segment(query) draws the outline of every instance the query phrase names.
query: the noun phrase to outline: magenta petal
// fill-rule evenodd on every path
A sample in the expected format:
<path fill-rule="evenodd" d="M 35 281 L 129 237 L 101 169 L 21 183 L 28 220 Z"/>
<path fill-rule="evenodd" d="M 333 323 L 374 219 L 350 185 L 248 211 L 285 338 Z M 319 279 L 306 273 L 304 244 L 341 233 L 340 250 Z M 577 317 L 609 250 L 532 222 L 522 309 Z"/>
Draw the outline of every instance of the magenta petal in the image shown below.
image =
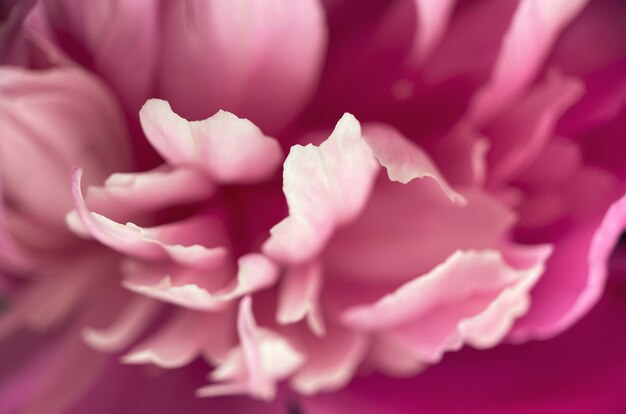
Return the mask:
<path fill-rule="evenodd" d="M 572 325 L 593 307 L 603 292 L 607 276 L 608 260 L 621 233 L 626 227 L 626 196 L 623 197 L 611 205 L 599 224 L 587 223 L 587 225 L 568 235 L 556 245 L 555 253 L 548 265 L 545 277 L 533 292 L 533 299 L 536 304 L 526 316 L 517 322 L 510 337 L 516 341 L 523 341 L 530 338 L 541 338 L 550 337 Z M 567 280 L 568 289 L 563 289 L 563 281 Z"/>
<path fill-rule="evenodd" d="M 559 34 L 583 8 L 589 0 L 556 0 L 548 2 L 541 0 L 520 0 L 511 24 L 504 38 L 498 58 L 490 80 L 475 96 L 470 108 L 470 118 L 478 124 L 483 124 L 494 117 L 497 113 L 503 110 L 522 94 L 524 90 L 534 79 L 545 60 Z"/>
<path fill-rule="evenodd" d="M 415 5 L 417 12 L 417 28 L 413 46 L 410 57 L 412 61 L 418 63 L 426 59 L 436 46 L 445 32 L 446 27 L 456 2 L 456 0 L 442 0 L 434 2 L 427 0 L 414 0 Z"/>

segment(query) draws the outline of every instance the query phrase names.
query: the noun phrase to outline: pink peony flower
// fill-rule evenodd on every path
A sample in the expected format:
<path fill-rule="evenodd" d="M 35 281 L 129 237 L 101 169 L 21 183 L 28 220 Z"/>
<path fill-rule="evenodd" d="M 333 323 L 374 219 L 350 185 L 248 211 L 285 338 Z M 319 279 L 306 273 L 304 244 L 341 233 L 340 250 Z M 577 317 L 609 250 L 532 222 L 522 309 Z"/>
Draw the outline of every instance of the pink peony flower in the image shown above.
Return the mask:
<path fill-rule="evenodd" d="M 626 406 L 623 390 L 626 368 L 620 324 L 626 314 L 624 295 L 624 247 L 618 242 L 626 223 L 626 166 L 621 157 L 626 134 L 626 4 L 618 0 L 566 0 L 384 1 L 308 0 L 112 1 L 38 0 L 1 5 L 0 50 L 0 258 L 0 412 L 55 413 L 141 412 L 308 413 L 360 412 L 577 413 L 622 412 Z"/>

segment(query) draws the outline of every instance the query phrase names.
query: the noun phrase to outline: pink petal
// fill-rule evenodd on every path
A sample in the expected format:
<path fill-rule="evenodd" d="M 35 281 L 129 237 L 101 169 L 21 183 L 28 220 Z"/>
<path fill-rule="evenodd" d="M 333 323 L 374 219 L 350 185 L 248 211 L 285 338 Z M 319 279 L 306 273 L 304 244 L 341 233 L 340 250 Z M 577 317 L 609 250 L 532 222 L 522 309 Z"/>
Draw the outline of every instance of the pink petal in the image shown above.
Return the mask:
<path fill-rule="evenodd" d="M 165 325 L 147 339 L 136 346 L 122 357 L 122 362 L 130 364 L 146 364 L 151 363 L 163 368 L 178 368 L 188 364 L 201 354 L 204 346 L 205 338 L 216 332 L 212 332 L 210 321 L 205 314 L 186 310 L 180 310 L 169 319 Z"/>
<path fill-rule="evenodd" d="M 282 159 L 282 151 L 277 141 L 264 135 L 259 128 L 246 119 L 241 119 L 230 113 L 221 110 L 205 120 L 189 122 L 173 112 L 169 104 L 164 100 L 151 99 L 146 102 L 140 112 L 140 119 L 147 138 L 160 155 L 173 165 L 191 166 L 203 170 L 218 183 L 243 183 L 263 180 L 275 172 Z"/>
<path fill-rule="evenodd" d="M 371 151 L 361 137 L 361 130 L 358 122 L 351 114 L 344 114 L 329 138 L 318 147 L 309 144 L 305 147 L 297 145 L 292 148 L 285 162 L 283 176 L 283 187 L 289 208 L 289 217 L 272 228 L 270 237 L 263 247 L 264 252 L 275 259 L 292 263 L 304 262 L 319 253 L 335 228 L 354 219 L 364 207 L 378 169 Z"/>
<path fill-rule="evenodd" d="M 134 214 L 148 212 L 171 206 L 203 200 L 208 198 L 214 192 L 214 185 L 207 180 L 205 176 L 195 170 L 182 168 L 170 169 L 166 167 L 140 173 L 116 173 L 107 178 L 103 186 L 92 186 L 88 188 L 86 202 L 91 208 L 115 220 L 128 217 Z"/>
<path fill-rule="evenodd" d="M 64 54 L 65 59 L 72 59 L 93 69 L 107 80 L 122 98 L 131 112 L 135 112 L 151 94 L 153 86 L 158 43 L 158 20 L 159 8 L 157 2 L 146 0 L 130 2 L 115 0 L 94 5 L 75 0 L 54 0 L 39 4 L 29 17 L 27 27 L 30 36 L 40 45 L 52 55 Z M 72 38 L 75 42 L 68 42 L 68 38 Z"/>
<path fill-rule="evenodd" d="M 444 193 L 453 201 L 463 203 L 463 197 L 454 191 L 449 185 L 425 152 L 407 139 L 397 130 L 389 126 L 381 124 L 369 124 L 365 127 L 363 137 L 377 159 L 386 170 L 390 180 L 406 184 L 415 179 L 427 177 L 434 180 L 441 188 Z"/>
<path fill-rule="evenodd" d="M 305 341 L 306 361 L 289 382 L 299 392 L 303 394 L 315 394 L 322 391 L 333 391 L 343 388 L 354 376 L 367 350 L 369 343 L 368 338 L 364 334 L 352 332 L 343 328 L 334 326 L 323 338 L 311 338 Z"/>
<path fill-rule="evenodd" d="M 512 267 L 507 263 L 500 252 L 491 250 L 483 251 L 458 251 L 445 262 L 428 273 L 405 284 L 395 291 L 372 304 L 354 307 L 344 312 L 343 321 L 350 326 L 380 333 L 426 362 L 437 362 L 445 351 L 459 349 L 465 342 L 477 347 L 493 347 L 508 333 L 513 321 L 527 311 L 529 304 L 529 292 L 543 272 L 545 262 L 551 251 L 550 247 L 540 246 L 531 249 L 532 265 L 523 269 Z"/>
<path fill-rule="evenodd" d="M 140 297 L 138 298 L 133 298 L 119 314 L 116 321 L 111 325 L 103 329 L 87 328 L 83 331 L 83 338 L 87 344 L 99 351 L 106 352 L 115 352 L 119 351 L 127 346 L 138 337 L 156 315 L 157 311 L 160 309 L 159 303 L 153 300 Z"/>
<path fill-rule="evenodd" d="M 168 258 L 182 264 L 203 267 L 213 266 L 224 258 L 226 251 L 223 247 L 208 248 L 193 242 L 208 237 L 200 232 L 214 229 L 213 223 L 201 217 L 170 225 L 144 229 L 131 223 L 122 225 L 96 213 L 89 211 L 82 196 L 80 185 L 82 174 L 82 170 L 78 168 L 73 172 L 73 194 L 76 211 L 82 222 L 92 236 L 104 244 L 118 251 L 145 259 L 160 260 Z M 209 239 L 216 236 L 209 234 Z"/>
<path fill-rule="evenodd" d="M 322 282 L 322 271 L 319 263 L 314 262 L 289 269 L 282 282 L 279 295 L 276 319 L 281 324 L 292 324 L 306 318 L 309 328 L 318 336 L 323 336 L 325 333 L 325 326 L 318 301 Z"/>
<path fill-rule="evenodd" d="M 516 221 L 512 210 L 486 192 L 478 190 L 463 191 L 464 204 L 454 203 L 444 195 L 439 185 L 433 180 L 422 180 L 404 185 L 385 181 L 379 183 L 362 215 L 349 226 L 337 231 L 324 253 L 326 271 L 334 276 L 359 282 L 372 281 L 403 282 L 414 278 L 416 274 L 425 273 L 443 261 L 456 250 L 495 248 Z"/>
<path fill-rule="evenodd" d="M 564 113 L 576 103 L 584 93 L 584 87 L 580 81 L 574 78 L 565 77 L 554 71 L 549 73 L 546 81 L 532 89 L 519 103 L 506 112 L 487 128 L 485 133 L 492 138 L 493 143 L 488 156 L 491 166 L 489 174 L 489 182 L 493 184 L 504 183 L 512 179 L 529 165 L 545 147 L 547 141 L 553 137 L 556 124 Z"/>
<path fill-rule="evenodd" d="M 515 100 L 534 79 L 544 62 L 559 34 L 583 8 L 589 0 L 556 0 L 548 2 L 540 0 L 520 0 L 511 24 L 503 41 L 499 55 L 494 70 L 488 83 L 476 94 L 470 108 L 470 119 L 479 124 L 483 124 L 507 107 Z"/>
<path fill-rule="evenodd" d="M 372 342 L 363 365 L 393 378 L 407 378 L 416 376 L 420 373 L 427 367 L 426 363 L 405 349 L 400 345 L 382 336 L 372 338 Z"/>
<path fill-rule="evenodd" d="M 4 137 L 0 142 L 0 162 L 2 166 L 3 194 L 15 207 L 8 209 L 25 220 L 37 224 L 31 229 L 43 238 L 58 237 L 66 237 L 63 216 L 72 209 L 70 191 L 66 184 L 68 175 L 75 164 L 79 163 L 89 168 L 94 179 L 104 178 L 110 169 L 128 168 L 128 136 L 121 114 L 113 97 L 99 81 L 79 68 L 60 68 L 32 71 L 20 68 L 1 67 L 0 72 L 0 134 Z"/>
<path fill-rule="evenodd" d="M 60 414 L 66 412 L 68 408 L 77 402 L 97 379 L 105 363 L 107 356 L 88 348 L 81 340 L 80 335 L 74 330 L 67 333 L 53 353 L 40 369 L 39 374 L 43 376 L 42 381 L 28 401 L 24 411 L 28 413 L 43 413 Z"/>
<path fill-rule="evenodd" d="M 164 34 L 161 59 L 160 95 L 166 97 L 180 113 L 193 119 L 203 118 L 221 108 L 250 119 L 265 130 L 275 132 L 291 120 L 303 107 L 317 81 L 326 46 L 326 31 L 323 11 L 317 0 L 306 0 L 295 2 L 288 0 L 264 1 L 218 0 L 209 2 L 168 2 L 163 9 L 163 23 L 160 29 Z"/>
<path fill-rule="evenodd" d="M 444 34 L 447 26 L 448 21 L 457 0 L 442 0 L 434 2 L 427 0 L 414 0 L 415 5 L 417 12 L 417 28 L 414 41 L 413 48 L 411 52 L 411 59 L 414 63 L 418 63 L 426 59 L 437 45 Z"/>
<path fill-rule="evenodd" d="M 626 227 L 626 196 L 624 196 L 612 204 L 604 216 L 595 225 L 593 221 L 580 224 L 580 228 L 558 241 L 554 256 L 548 265 L 545 277 L 533 292 L 533 299 L 537 305 L 522 319 L 518 321 L 511 335 L 512 340 L 523 341 L 529 338 L 541 338 L 550 337 L 572 325 L 592 308 L 602 294 L 607 276 L 607 266 L 608 260 L 622 232 Z M 563 289 L 563 278 L 567 278 L 567 289 Z M 547 296 L 553 299 L 548 301 Z"/>
<path fill-rule="evenodd" d="M 287 340 L 274 332 L 259 328 L 256 324 L 252 311 L 252 302 L 250 297 L 246 297 L 241 300 L 237 326 L 240 338 L 241 346 L 233 350 L 219 367 L 211 373 L 211 379 L 225 383 L 208 385 L 198 390 L 196 394 L 201 397 L 207 397 L 220 395 L 247 394 L 260 399 L 271 400 L 276 396 L 276 382 L 286 377 L 295 371 L 303 362 L 303 356 L 291 346 Z"/>
<path fill-rule="evenodd" d="M 126 268 L 127 279 L 123 282 L 124 286 L 134 292 L 191 309 L 204 310 L 216 310 L 227 306 L 230 301 L 273 285 L 278 277 L 278 269 L 272 262 L 260 254 L 251 253 L 241 257 L 238 261 L 238 272 L 236 277 L 229 282 L 230 276 L 226 269 L 219 268 L 202 270 L 181 268 L 168 268 L 161 265 L 149 266 L 134 264 Z"/>

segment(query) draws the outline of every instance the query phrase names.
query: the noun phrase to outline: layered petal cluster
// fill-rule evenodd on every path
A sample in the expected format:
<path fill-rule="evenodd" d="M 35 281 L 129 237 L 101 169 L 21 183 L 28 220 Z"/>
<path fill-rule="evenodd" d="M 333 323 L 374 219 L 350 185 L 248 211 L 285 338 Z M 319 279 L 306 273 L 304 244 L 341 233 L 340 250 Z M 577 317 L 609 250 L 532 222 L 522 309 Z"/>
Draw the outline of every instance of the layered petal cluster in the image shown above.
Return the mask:
<path fill-rule="evenodd" d="M 619 412 L 626 404 L 620 388 L 605 378 L 624 379 L 626 368 L 615 350 L 587 339 L 587 328 L 607 343 L 621 343 L 614 322 L 623 317 L 623 247 L 618 239 L 626 226 L 626 170 L 622 158 L 626 130 L 626 5 L 616 0 L 347 1 L 293 0 L 116 0 L 95 4 L 80 0 L 38 0 L 1 6 L 0 87 L 0 398 L 7 412 L 286 412 L 327 413 L 346 409 L 352 412 Z M 608 355 L 584 362 L 590 381 L 560 381 L 558 371 L 577 378 L 579 355 L 594 355 L 596 346 Z"/>

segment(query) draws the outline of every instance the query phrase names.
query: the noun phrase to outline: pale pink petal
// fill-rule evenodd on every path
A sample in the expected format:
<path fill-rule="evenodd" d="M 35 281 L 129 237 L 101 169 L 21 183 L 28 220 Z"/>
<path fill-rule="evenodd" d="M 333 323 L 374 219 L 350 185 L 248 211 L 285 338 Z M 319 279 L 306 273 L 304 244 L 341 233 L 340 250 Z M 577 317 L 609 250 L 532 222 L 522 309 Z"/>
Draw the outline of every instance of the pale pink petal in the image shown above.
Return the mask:
<path fill-rule="evenodd" d="M 264 252 L 273 258 L 293 263 L 301 263 L 319 253 L 336 227 L 349 222 L 357 216 L 364 206 L 369 195 L 378 167 L 370 149 L 361 137 L 361 129 L 357 120 L 351 114 L 344 114 L 327 140 L 318 147 L 311 144 L 304 147 L 297 145 L 292 148 L 285 162 L 283 177 L 283 188 L 289 208 L 289 217 L 272 228 L 270 238 L 263 246 Z"/>
<path fill-rule="evenodd" d="M 448 21 L 457 0 L 441 0 L 437 1 L 423 0 L 414 0 L 417 13 L 417 28 L 412 51 L 410 57 L 414 64 L 418 64 L 429 56 L 433 49 L 437 46 L 447 27 Z"/>
<path fill-rule="evenodd" d="M 367 335 L 352 332 L 341 327 L 333 326 L 323 338 L 311 338 L 305 342 L 306 361 L 291 379 L 290 384 L 299 392 L 305 394 L 314 394 L 324 391 L 334 391 L 346 386 L 355 374 L 367 350 L 369 343 Z"/>
<path fill-rule="evenodd" d="M 203 310 L 213 310 L 225 307 L 230 301 L 273 285 L 278 277 L 278 268 L 264 256 L 256 253 L 250 253 L 239 258 L 236 278 L 232 278 L 228 268 L 218 268 L 202 270 L 176 267 L 167 268 L 161 265 L 142 265 L 138 263 L 133 263 L 125 268 L 127 277 L 123 282 L 124 286 L 134 292 L 167 302 L 192 309 Z"/>
<path fill-rule="evenodd" d="M 163 23 L 160 29 L 164 34 L 161 53 L 160 95 L 169 100 L 178 112 L 191 119 L 200 119 L 214 113 L 220 108 L 250 119 L 265 130 L 276 132 L 292 119 L 302 108 L 315 86 L 324 56 L 326 43 L 326 30 L 323 9 L 317 0 L 303 0 L 295 2 L 288 0 L 217 0 L 208 2 L 168 2 L 163 5 Z"/>
<path fill-rule="evenodd" d="M 156 332 L 132 349 L 122 357 L 122 362 L 130 364 L 154 364 L 163 368 L 178 368 L 188 364 L 201 354 L 204 346 L 205 337 L 215 334 L 205 314 L 186 310 L 180 310 L 169 319 L 164 326 L 158 328 Z"/>
<path fill-rule="evenodd" d="M 425 152 L 407 139 L 398 131 L 392 127 L 381 124 L 368 124 L 364 129 L 363 138 L 381 165 L 386 168 L 390 180 L 405 184 L 415 179 L 427 177 L 434 180 L 441 188 L 444 193 L 453 201 L 463 203 L 464 198 L 452 189 Z"/>
<path fill-rule="evenodd" d="M 303 362 L 303 355 L 294 349 L 286 339 L 274 332 L 257 326 L 252 311 L 252 301 L 250 297 L 246 297 L 241 300 L 237 325 L 241 346 L 232 350 L 224 361 L 216 370 L 211 373 L 210 379 L 224 383 L 207 385 L 196 391 L 197 396 L 208 397 L 220 395 L 245 394 L 264 400 L 272 400 L 276 393 L 276 382 L 287 377 L 300 367 Z"/>
<path fill-rule="evenodd" d="M 113 249 L 139 258 L 156 260 L 171 259 L 179 263 L 201 267 L 209 267 L 221 262 L 226 254 L 226 250 L 222 247 L 215 247 L 207 248 L 194 242 L 201 240 L 206 241 L 216 236 L 204 234 L 216 229 L 213 220 L 207 220 L 202 217 L 189 219 L 185 222 L 145 229 L 130 223 L 123 225 L 113 221 L 101 215 L 92 212 L 88 209 L 82 196 L 81 185 L 82 170 L 77 168 L 73 174 L 73 194 L 76 211 L 84 226 L 94 238 Z"/>
<path fill-rule="evenodd" d="M 584 86 L 578 79 L 565 77 L 552 70 L 548 75 L 546 80 L 528 93 L 522 100 L 487 128 L 486 134 L 492 138 L 493 145 L 490 149 L 488 157 L 491 166 L 488 179 L 491 184 L 505 183 L 513 178 L 527 167 L 540 153 L 544 148 L 547 141 L 553 137 L 555 126 L 557 122 L 566 111 L 573 106 L 584 93 Z"/>
<path fill-rule="evenodd" d="M 551 1 L 535 0 L 521 0 L 516 10 L 510 27 L 505 35 L 497 61 L 490 80 L 476 95 L 470 106 L 470 119 L 479 124 L 483 124 L 512 103 L 534 79 L 544 62 L 559 34 L 583 8 L 589 0 L 555 0 Z"/>
<path fill-rule="evenodd" d="M 99 351 L 106 352 L 116 352 L 126 347 L 139 336 L 156 315 L 160 307 L 158 302 L 151 299 L 141 297 L 137 297 L 132 299 L 118 315 L 116 321 L 105 329 L 87 328 L 83 331 L 83 338 L 87 344 Z"/>
<path fill-rule="evenodd" d="M 539 246 L 531 249 L 532 260 L 532 265 L 522 269 L 510 266 L 499 251 L 458 251 L 445 262 L 428 273 L 413 280 L 373 304 L 354 307 L 344 312 L 342 319 L 349 326 L 378 333 L 426 362 L 437 362 L 445 351 L 458 349 L 465 343 L 480 347 L 491 347 L 498 343 L 507 333 L 513 321 L 527 311 L 529 304 L 530 290 L 543 273 L 544 263 L 551 252 L 550 246 Z M 510 251 L 507 255 L 518 254 Z"/>
<path fill-rule="evenodd" d="M 90 186 L 87 192 L 86 203 L 92 209 L 114 220 L 119 220 L 137 213 L 148 212 L 171 206 L 203 200 L 208 198 L 214 191 L 214 185 L 201 173 L 192 169 L 180 168 L 174 169 L 161 167 L 151 171 L 138 173 L 116 173 L 107 178 L 103 186 Z"/>
<path fill-rule="evenodd" d="M 298 322 L 306 318 L 309 328 L 317 335 L 322 337 L 325 333 L 325 326 L 318 301 L 322 282 L 322 271 L 319 262 L 314 262 L 307 264 L 294 267 L 289 269 L 283 278 L 280 289 L 276 319 L 281 324 L 290 324 Z"/>
<path fill-rule="evenodd" d="M 140 112 L 140 119 L 147 138 L 160 155 L 173 165 L 192 166 L 204 171 L 215 181 L 223 184 L 252 182 L 263 180 L 275 172 L 283 158 L 281 149 L 277 141 L 264 135 L 259 128 L 246 119 L 242 119 L 228 112 L 220 110 L 214 115 L 204 120 L 189 122 L 173 112 L 168 102 L 162 100 L 152 99 L 146 102 Z"/>

